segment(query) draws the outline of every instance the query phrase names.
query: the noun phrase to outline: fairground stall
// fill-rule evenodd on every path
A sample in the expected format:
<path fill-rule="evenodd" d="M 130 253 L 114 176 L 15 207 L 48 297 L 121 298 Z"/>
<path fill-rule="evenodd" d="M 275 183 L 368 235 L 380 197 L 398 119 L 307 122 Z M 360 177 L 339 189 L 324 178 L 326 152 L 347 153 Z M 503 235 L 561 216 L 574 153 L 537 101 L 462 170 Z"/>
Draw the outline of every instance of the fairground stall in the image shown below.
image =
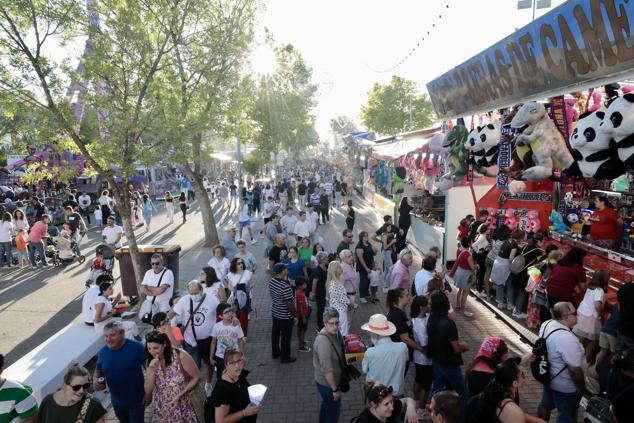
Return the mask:
<path fill-rule="evenodd" d="M 590 276 L 596 269 L 608 269 L 612 277 L 610 301 L 623 281 L 630 278 L 634 261 L 634 95 L 630 78 L 634 78 L 634 7 L 626 0 L 570 0 L 562 5 L 429 83 L 427 87 L 438 116 L 447 122 L 445 145 L 449 162 L 467 163 L 447 179 L 447 210 L 460 209 L 460 215 L 487 208 L 491 228 L 501 225 L 525 229 L 529 237 L 540 231 L 547 231 L 548 238 L 545 244 L 557 243 L 566 250 L 576 246 L 589 252 L 584 263 Z M 456 221 L 446 220 L 445 255 L 447 260 L 455 259 Z M 470 175 L 483 171 L 496 177 L 480 197 Z M 618 216 L 612 219 L 605 219 L 604 196 Z M 467 185 L 470 192 L 451 195 L 458 185 Z"/>

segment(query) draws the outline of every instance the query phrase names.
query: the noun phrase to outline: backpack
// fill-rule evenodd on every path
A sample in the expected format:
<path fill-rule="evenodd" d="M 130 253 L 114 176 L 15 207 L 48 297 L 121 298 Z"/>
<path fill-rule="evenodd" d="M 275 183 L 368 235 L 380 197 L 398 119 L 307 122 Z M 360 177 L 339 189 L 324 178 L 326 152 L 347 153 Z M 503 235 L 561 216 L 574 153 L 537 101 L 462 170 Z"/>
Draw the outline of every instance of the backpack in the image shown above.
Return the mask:
<path fill-rule="evenodd" d="M 619 387 L 620 392 L 615 395 L 612 395 L 611 388 L 615 370 L 613 367 L 609 372 L 606 392 L 602 392 L 597 395 L 592 396 L 589 400 L 585 408 L 583 416 L 584 422 L 593 423 L 613 423 L 616 419 L 613 403 L 617 399 L 621 397 L 632 389 L 634 385 L 630 384 L 627 388 L 623 389 Z"/>
<path fill-rule="evenodd" d="M 523 255 L 525 251 L 526 247 L 527 246 L 525 246 L 520 254 L 513 259 L 510 264 L 510 269 L 511 273 L 515 275 L 521 273 L 524 269 L 526 265 L 526 261 L 524 255 Z"/>
<path fill-rule="evenodd" d="M 538 338 L 533 347 L 532 352 L 536 359 L 531 364 L 531 371 L 535 379 L 540 383 L 544 385 L 547 385 L 567 368 L 567 365 L 562 368 L 557 374 L 551 377 L 550 364 L 548 357 L 547 343 L 546 342 L 549 337 L 555 332 L 567 330 L 563 328 L 559 328 L 552 331 L 545 337 Z M 547 327 L 552 321 L 551 319 L 544 328 L 543 333 L 546 333 Z"/>

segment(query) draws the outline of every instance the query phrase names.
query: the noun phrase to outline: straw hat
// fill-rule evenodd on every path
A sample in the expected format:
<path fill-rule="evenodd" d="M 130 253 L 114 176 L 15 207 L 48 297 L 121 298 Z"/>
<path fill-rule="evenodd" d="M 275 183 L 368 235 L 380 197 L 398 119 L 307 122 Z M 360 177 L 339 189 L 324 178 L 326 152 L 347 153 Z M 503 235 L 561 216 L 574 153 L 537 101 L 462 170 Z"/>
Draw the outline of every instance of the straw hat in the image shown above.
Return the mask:
<path fill-rule="evenodd" d="M 375 314 L 370 317 L 369 322 L 360 327 L 364 330 L 382 336 L 390 336 L 396 332 L 396 328 L 394 324 L 388 321 L 385 315 L 381 314 Z"/>

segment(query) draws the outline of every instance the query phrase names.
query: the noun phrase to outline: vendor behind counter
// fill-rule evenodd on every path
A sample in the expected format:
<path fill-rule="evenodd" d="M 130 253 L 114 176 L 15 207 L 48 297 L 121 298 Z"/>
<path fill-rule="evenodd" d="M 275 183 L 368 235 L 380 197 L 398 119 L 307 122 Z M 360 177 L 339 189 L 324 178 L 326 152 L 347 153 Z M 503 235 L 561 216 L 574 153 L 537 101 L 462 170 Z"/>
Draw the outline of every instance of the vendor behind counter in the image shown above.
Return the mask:
<path fill-rule="evenodd" d="M 590 218 L 591 225 L 589 235 L 593 242 L 602 247 L 613 248 L 617 247 L 620 242 L 622 235 L 624 222 L 613 207 L 606 196 L 596 196 L 594 200 L 595 208 Z"/>

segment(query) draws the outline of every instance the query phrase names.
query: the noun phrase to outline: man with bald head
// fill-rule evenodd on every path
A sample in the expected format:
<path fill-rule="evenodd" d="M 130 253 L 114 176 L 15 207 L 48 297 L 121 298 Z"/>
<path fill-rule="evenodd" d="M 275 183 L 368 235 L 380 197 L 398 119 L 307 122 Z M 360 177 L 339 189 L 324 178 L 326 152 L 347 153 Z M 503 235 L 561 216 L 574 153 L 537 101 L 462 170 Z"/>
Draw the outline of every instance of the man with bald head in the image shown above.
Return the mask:
<path fill-rule="evenodd" d="M 269 273 L 271 272 L 276 263 L 282 263 L 288 254 L 288 250 L 286 246 L 286 238 L 284 234 L 277 234 L 275 238 L 275 243 L 273 247 L 269 251 Z"/>
<path fill-rule="evenodd" d="M 550 383 L 543 386 L 542 397 L 538 409 L 538 416 L 548 422 L 551 411 L 556 407 L 558 416 L 556 422 L 561 423 L 576 422 L 579 403 L 585 388 L 584 374 L 587 369 L 587 365 L 583 346 L 571 329 L 577 322 L 577 314 L 574 305 L 569 302 L 557 302 L 553 308 L 553 315 L 554 319 L 543 322 L 538 335 L 546 340 L 547 351 L 550 368 Z"/>
<path fill-rule="evenodd" d="M 211 343 L 211 333 L 216 320 L 216 309 L 219 303 L 218 297 L 204 293 L 202 284 L 197 280 L 193 280 L 188 283 L 187 288 L 188 294 L 183 296 L 174 306 L 172 311 L 168 312 L 168 319 L 172 319 L 176 315 L 180 316 L 180 320 L 184 326 L 184 348 L 192 357 L 199 368 L 205 363 L 205 380 L 206 378 L 205 390 L 211 394 L 211 382 L 213 374 L 213 368 L 210 362 L 211 353 L 210 349 Z"/>

